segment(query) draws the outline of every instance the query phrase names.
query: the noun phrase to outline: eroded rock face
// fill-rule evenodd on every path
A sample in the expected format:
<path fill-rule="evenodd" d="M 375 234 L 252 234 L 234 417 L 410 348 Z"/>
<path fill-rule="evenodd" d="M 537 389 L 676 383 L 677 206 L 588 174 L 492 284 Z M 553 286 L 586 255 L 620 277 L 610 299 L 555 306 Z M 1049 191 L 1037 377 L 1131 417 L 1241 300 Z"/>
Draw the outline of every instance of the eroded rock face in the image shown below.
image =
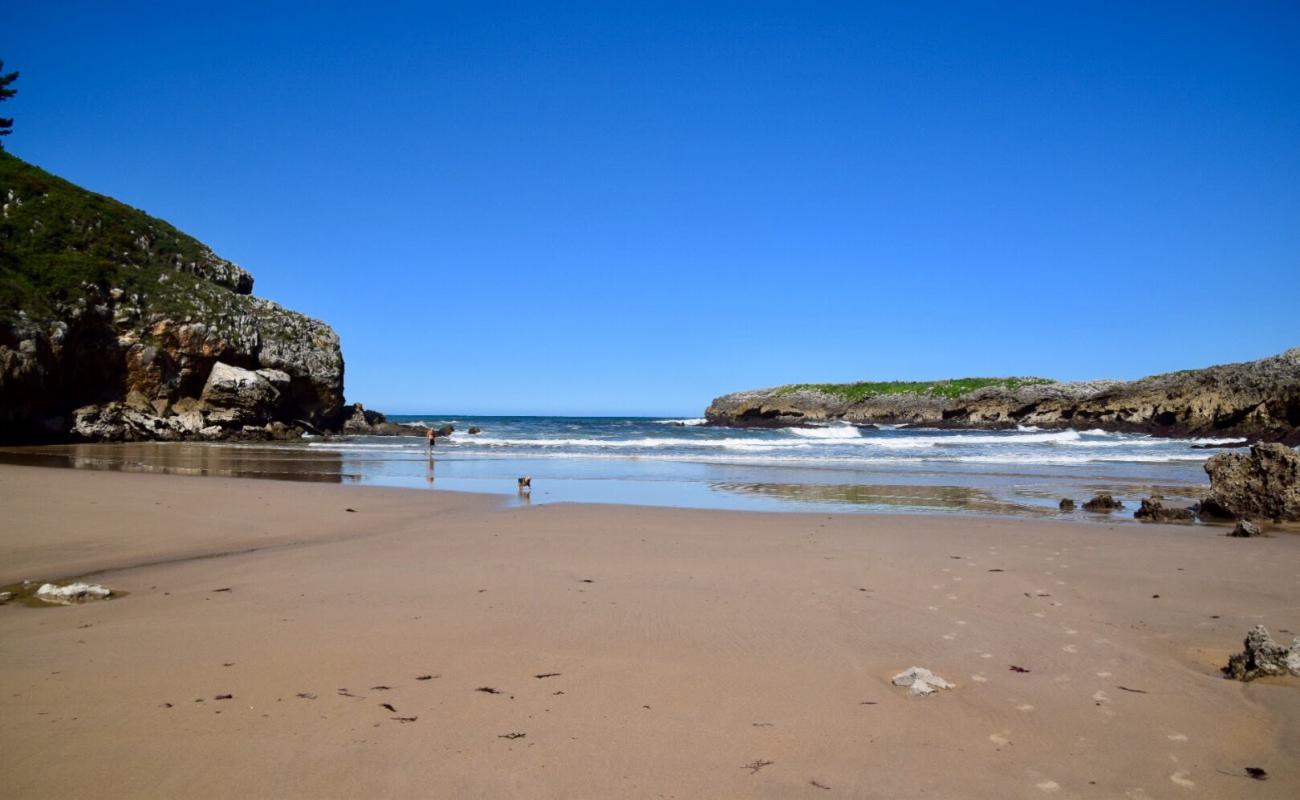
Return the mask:
<path fill-rule="evenodd" d="M 1293 639 L 1289 648 L 1273 640 L 1264 625 L 1257 625 L 1245 636 L 1243 653 L 1231 656 L 1223 671 L 1228 678 L 1244 681 L 1250 681 L 1259 677 L 1289 675 L 1300 677 L 1300 638 Z"/>
<path fill-rule="evenodd" d="M 1244 519 L 1260 519 L 1278 521 L 1300 521 L 1300 453 L 1288 446 L 1274 443 L 1253 446 L 1248 454 L 1221 453 L 1208 460 L 1204 467 L 1211 480 L 1211 489 L 1201 508 L 1202 515 L 1209 518 Z"/>
<path fill-rule="evenodd" d="M 1300 444 L 1300 348 L 1261 360 L 1148 377 L 1133 382 L 1109 381 L 1025 384 L 1015 388 L 987 387 L 953 397 L 903 392 L 869 395 L 850 402 L 837 394 L 787 387 L 739 392 L 716 398 L 704 413 L 710 424 L 743 427 L 784 427 L 836 420 L 864 423 L 908 424 L 952 428 L 1008 428 L 1020 425 L 1048 428 L 1100 429 L 1177 436 L 1237 437 Z"/>

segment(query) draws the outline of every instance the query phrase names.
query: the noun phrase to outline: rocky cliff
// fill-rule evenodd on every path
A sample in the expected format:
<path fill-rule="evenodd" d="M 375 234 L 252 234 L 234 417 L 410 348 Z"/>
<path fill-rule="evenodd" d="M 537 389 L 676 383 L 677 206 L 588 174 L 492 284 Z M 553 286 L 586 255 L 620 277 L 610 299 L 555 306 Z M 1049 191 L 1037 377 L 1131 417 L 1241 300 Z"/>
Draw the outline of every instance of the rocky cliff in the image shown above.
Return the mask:
<path fill-rule="evenodd" d="M 1256 441 L 1276 441 L 1300 445 L 1300 347 L 1263 360 L 1153 376 L 1130 382 L 1104 381 L 1061 383 L 1038 378 L 970 379 L 916 383 L 803 384 L 729 394 L 715 399 L 704 414 L 711 424 L 744 427 L 780 427 L 839 420 L 860 424 L 906 424 L 931 427 L 993 428 L 1028 426 L 1141 432 L 1167 436 L 1240 436 Z"/>
<path fill-rule="evenodd" d="M 9 154 L 0 154 L 0 441 L 75 439 L 203 439 L 291 435 L 295 426 L 325 427 L 341 423 L 344 367 L 337 334 L 323 323 L 251 295 L 253 276 L 162 220 L 64 181 Z"/>

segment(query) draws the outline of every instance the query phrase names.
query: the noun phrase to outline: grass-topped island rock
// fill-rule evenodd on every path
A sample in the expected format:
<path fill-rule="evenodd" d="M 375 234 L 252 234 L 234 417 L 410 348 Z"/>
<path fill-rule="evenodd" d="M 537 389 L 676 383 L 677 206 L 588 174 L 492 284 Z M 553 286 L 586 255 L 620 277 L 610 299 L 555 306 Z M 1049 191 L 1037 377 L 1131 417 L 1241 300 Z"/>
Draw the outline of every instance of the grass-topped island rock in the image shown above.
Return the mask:
<path fill-rule="evenodd" d="M 1151 433 L 1164 436 L 1238 436 L 1255 441 L 1300 442 L 1300 347 L 1272 357 L 1250 362 L 1156 375 L 1129 382 L 1109 380 L 1060 382 L 1038 377 L 970 378 L 924 382 L 864 382 L 840 384 L 803 383 L 723 395 L 712 402 L 704 414 L 710 424 L 740 427 L 786 427 L 841 421 L 862 425 L 891 424 L 949 428 L 1009 428 L 1017 425 Z"/>

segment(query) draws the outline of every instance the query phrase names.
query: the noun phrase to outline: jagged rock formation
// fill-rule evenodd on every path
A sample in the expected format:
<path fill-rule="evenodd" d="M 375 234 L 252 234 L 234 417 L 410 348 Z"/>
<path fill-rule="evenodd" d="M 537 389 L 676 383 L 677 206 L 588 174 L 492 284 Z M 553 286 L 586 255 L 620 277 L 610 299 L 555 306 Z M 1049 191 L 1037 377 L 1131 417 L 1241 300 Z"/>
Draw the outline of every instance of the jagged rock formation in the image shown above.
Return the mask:
<path fill-rule="evenodd" d="M 1247 635 L 1243 643 L 1244 649 L 1242 653 L 1230 656 L 1228 664 L 1222 670 L 1228 678 L 1244 681 L 1251 681 L 1258 677 L 1290 675 L 1300 677 L 1300 638 L 1294 638 L 1289 648 L 1273 640 L 1266 628 L 1262 625 L 1256 625 Z"/>
<path fill-rule="evenodd" d="M 1272 357 L 1250 362 L 1152 376 L 1131 382 L 1101 381 L 1058 383 L 1036 379 L 969 379 L 919 384 L 796 385 L 735 393 L 716 398 L 704 413 L 710 424 L 743 427 L 785 427 L 840 420 L 856 424 L 879 423 L 940 427 L 1001 428 L 1027 426 L 1141 432 L 1167 436 L 1238 436 L 1256 440 L 1300 444 L 1300 347 Z"/>
<path fill-rule="evenodd" d="M 404 423 L 396 423 L 388 421 L 385 415 L 379 412 L 365 409 L 361 403 L 355 403 L 345 408 L 345 418 L 340 432 L 347 435 L 392 436 L 425 436 L 426 427 Z"/>
<path fill-rule="evenodd" d="M 1276 443 L 1253 445 L 1248 453 L 1221 453 L 1208 460 L 1204 467 L 1211 480 L 1210 493 L 1201 504 L 1200 513 L 1205 518 L 1273 520 L 1278 521 L 1300 521 L 1300 453 L 1289 447 Z"/>
<path fill-rule="evenodd" d="M 0 400 L 0 441 L 51 440 L 65 437 L 104 440 L 270 437 L 288 435 L 292 426 L 328 427 L 337 423 L 343 404 L 343 361 L 337 336 L 328 325 L 251 295 L 253 280 L 249 273 L 163 221 L 59 179 L 6 153 L 0 153 Z"/>

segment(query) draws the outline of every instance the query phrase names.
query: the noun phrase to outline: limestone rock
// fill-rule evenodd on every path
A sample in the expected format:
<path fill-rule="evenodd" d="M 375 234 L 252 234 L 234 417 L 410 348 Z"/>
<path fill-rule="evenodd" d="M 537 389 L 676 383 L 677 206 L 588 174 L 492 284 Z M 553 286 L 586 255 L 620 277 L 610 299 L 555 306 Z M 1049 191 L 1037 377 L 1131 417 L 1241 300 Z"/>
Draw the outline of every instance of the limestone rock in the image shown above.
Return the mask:
<path fill-rule="evenodd" d="M 1141 500 L 1141 506 L 1135 514 L 1135 518 L 1143 521 L 1161 523 L 1191 523 L 1195 518 L 1196 512 L 1191 508 L 1177 508 L 1164 506 L 1161 499 L 1155 497 Z"/>
<path fill-rule="evenodd" d="M 1273 640 L 1264 625 L 1256 625 L 1246 636 L 1242 653 L 1231 656 L 1223 671 L 1227 677 L 1245 682 L 1264 676 L 1292 675 L 1300 677 L 1300 638 L 1294 638 L 1289 648 Z"/>
<path fill-rule="evenodd" d="M 272 416 L 279 403 L 280 391 L 264 376 L 258 372 L 218 362 L 211 369 L 201 395 L 202 401 L 209 406 L 240 413 L 230 420 L 264 420 Z"/>
<path fill-rule="evenodd" d="M 1110 494 L 1100 493 L 1090 500 L 1083 504 L 1083 510 L 1096 513 L 1109 513 L 1123 508 L 1123 503 L 1115 499 Z"/>
<path fill-rule="evenodd" d="M 914 696 L 923 696 L 931 694 L 941 689 L 953 689 L 955 685 L 934 674 L 928 669 L 914 666 L 892 678 L 892 683 L 897 686 L 910 687 L 910 694 Z"/>
<path fill-rule="evenodd" d="M 36 598 L 45 602 L 69 605 L 86 601 L 105 599 L 112 594 L 111 590 L 101 585 L 82 582 L 77 582 L 64 586 L 60 586 L 50 583 L 43 584 L 35 593 Z"/>
<path fill-rule="evenodd" d="M 1204 467 L 1210 478 L 1211 490 L 1202 506 L 1204 516 L 1234 519 L 1252 518 L 1279 521 L 1300 521 L 1300 454 L 1290 447 L 1275 443 L 1252 446 L 1249 454 L 1221 453 L 1208 460 Z"/>

